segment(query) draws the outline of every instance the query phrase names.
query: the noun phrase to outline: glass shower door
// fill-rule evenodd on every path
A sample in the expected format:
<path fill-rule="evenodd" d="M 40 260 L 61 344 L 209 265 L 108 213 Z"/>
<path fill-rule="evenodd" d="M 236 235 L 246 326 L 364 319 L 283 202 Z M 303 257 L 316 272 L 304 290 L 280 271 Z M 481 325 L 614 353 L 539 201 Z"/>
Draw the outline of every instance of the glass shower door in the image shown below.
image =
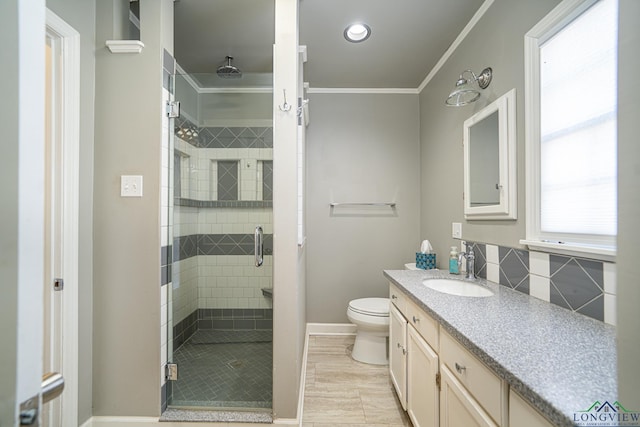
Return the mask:
<path fill-rule="evenodd" d="M 171 155 L 173 159 L 172 280 L 169 295 L 169 327 L 168 360 L 178 365 L 178 379 L 169 383 L 167 394 L 169 407 L 183 407 L 272 410 L 272 208 L 273 144 L 271 75 L 243 76 L 244 82 L 254 82 L 252 87 L 213 89 L 210 84 L 220 84 L 217 75 L 192 74 L 175 76 L 175 99 L 181 103 L 181 116 L 175 119 Z M 256 227 L 263 229 L 261 244 L 256 244 Z M 262 249 L 262 264 L 257 266 L 256 249 Z"/>

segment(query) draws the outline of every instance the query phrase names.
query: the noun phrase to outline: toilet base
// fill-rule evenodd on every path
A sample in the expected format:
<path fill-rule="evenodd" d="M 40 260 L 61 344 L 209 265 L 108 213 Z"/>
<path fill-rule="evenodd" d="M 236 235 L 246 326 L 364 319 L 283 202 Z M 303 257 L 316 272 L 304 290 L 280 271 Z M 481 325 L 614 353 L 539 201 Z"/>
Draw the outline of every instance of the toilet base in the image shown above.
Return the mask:
<path fill-rule="evenodd" d="M 362 331 L 358 330 L 352 353 L 352 358 L 357 361 L 364 363 L 378 365 L 388 365 L 388 345 L 387 343 L 388 333 Z"/>

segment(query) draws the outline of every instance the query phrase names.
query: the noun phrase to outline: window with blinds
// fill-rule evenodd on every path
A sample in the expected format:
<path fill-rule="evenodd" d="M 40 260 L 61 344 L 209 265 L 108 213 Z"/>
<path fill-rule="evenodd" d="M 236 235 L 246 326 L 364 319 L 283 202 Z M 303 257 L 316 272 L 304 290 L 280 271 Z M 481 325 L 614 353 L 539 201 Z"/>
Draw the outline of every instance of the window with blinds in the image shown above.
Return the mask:
<path fill-rule="evenodd" d="M 566 245 L 600 246 L 614 252 L 617 227 L 617 19 L 617 0 L 580 1 L 570 0 L 559 4 L 560 13 L 552 14 L 554 19 L 546 18 L 526 36 L 530 38 L 527 44 L 528 70 L 527 125 L 535 128 L 527 134 L 527 156 L 534 156 L 534 161 L 528 160 L 531 174 L 528 178 L 537 181 L 528 185 L 528 215 L 534 215 L 527 223 L 527 239 Z"/>

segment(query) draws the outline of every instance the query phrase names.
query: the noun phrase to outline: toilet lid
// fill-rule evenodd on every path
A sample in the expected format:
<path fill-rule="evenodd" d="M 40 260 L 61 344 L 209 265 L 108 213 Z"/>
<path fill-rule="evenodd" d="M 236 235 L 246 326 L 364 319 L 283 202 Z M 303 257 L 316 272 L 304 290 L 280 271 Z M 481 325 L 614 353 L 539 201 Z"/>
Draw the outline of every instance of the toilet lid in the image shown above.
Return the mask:
<path fill-rule="evenodd" d="M 389 298 L 362 298 L 360 299 L 352 300 L 349 304 L 349 308 L 353 311 L 359 313 L 372 316 L 385 317 L 389 316 Z"/>

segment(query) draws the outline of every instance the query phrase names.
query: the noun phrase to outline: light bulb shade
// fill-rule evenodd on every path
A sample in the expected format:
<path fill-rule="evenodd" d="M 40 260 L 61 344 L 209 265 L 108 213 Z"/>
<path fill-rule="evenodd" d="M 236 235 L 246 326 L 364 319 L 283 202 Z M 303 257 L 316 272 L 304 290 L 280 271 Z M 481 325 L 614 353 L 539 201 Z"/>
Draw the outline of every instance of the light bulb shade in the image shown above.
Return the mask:
<path fill-rule="evenodd" d="M 453 106 L 461 106 L 466 105 L 473 102 L 479 98 L 480 92 L 472 87 L 472 84 L 461 78 L 456 85 L 455 89 L 452 91 L 446 100 L 446 105 Z M 461 84 L 457 84 L 463 80 L 465 81 Z"/>
<path fill-rule="evenodd" d="M 448 97 L 445 102 L 447 106 L 464 106 L 477 100 L 480 96 L 480 91 L 475 86 L 476 82 L 479 89 L 484 89 L 488 87 L 492 79 L 492 69 L 487 66 L 478 76 L 470 70 L 463 71 L 456 83 L 455 87 Z M 463 77 L 466 72 L 472 76 L 472 80 L 469 81 Z"/>

